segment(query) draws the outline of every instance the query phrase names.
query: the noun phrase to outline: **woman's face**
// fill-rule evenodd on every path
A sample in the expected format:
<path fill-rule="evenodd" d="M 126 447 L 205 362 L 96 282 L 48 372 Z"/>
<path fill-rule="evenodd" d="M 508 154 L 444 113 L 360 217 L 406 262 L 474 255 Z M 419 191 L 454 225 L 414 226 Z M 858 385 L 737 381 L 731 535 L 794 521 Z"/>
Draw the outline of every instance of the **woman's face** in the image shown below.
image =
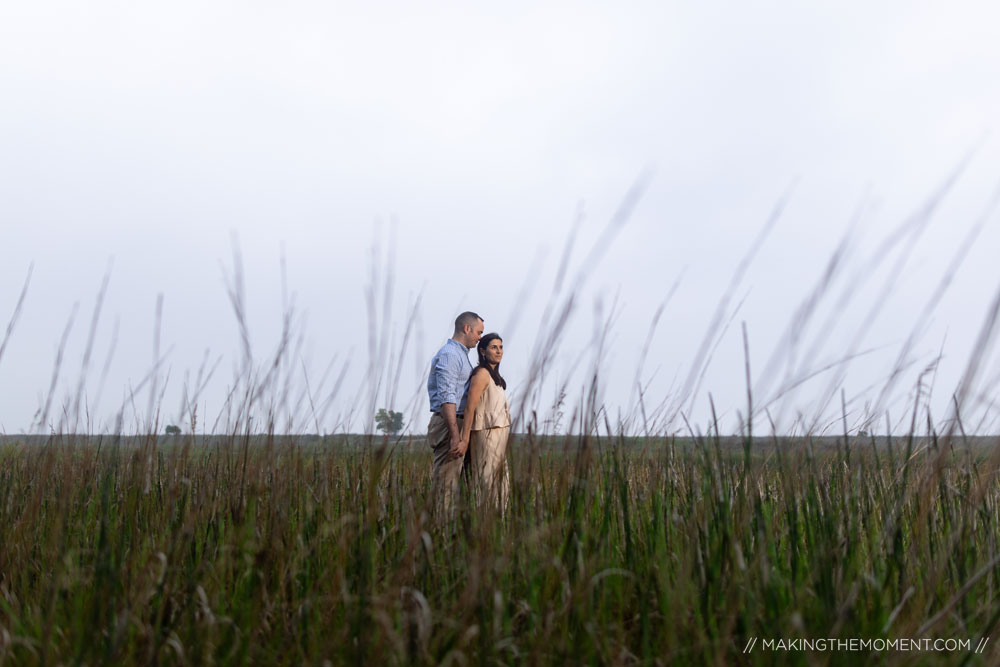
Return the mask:
<path fill-rule="evenodd" d="M 485 357 L 487 362 L 491 364 L 499 364 L 503 356 L 503 344 L 501 339 L 494 339 L 490 341 L 485 350 Z"/>

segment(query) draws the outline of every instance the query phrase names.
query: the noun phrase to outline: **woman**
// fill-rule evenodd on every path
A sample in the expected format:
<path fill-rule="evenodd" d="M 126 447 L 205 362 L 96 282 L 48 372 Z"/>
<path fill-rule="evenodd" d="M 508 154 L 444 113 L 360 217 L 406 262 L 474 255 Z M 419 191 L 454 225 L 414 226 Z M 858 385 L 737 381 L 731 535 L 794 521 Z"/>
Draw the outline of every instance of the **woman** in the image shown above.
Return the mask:
<path fill-rule="evenodd" d="M 508 401 L 505 393 L 506 382 L 499 373 L 499 365 L 503 355 L 503 341 L 497 333 L 491 333 L 482 337 L 477 346 L 479 364 L 473 371 L 471 376 L 461 440 L 469 444 L 471 469 L 478 477 L 489 495 L 497 501 L 502 511 L 506 506 L 509 490 L 509 484 L 505 454 L 511 422 Z"/>

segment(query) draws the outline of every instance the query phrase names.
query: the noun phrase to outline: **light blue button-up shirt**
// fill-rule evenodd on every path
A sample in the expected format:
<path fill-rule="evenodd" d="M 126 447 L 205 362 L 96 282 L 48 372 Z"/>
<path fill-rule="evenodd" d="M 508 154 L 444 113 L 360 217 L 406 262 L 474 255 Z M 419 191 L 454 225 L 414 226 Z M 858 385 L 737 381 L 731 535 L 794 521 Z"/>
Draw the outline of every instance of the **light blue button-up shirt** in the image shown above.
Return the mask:
<path fill-rule="evenodd" d="M 430 411 L 439 412 L 443 403 L 451 403 L 456 405 L 458 415 L 463 415 L 467 400 L 469 381 L 473 368 L 468 356 L 469 349 L 454 339 L 448 339 L 432 360 L 427 385 L 430 402 Z"/>

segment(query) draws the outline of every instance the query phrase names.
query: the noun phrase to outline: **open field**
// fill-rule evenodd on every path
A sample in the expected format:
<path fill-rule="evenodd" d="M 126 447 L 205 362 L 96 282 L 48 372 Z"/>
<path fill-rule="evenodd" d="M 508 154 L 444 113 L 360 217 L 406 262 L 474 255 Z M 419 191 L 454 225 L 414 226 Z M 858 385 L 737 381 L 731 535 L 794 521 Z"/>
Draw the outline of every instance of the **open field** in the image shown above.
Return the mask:
<path fill-rule="evenodd" d="M 208 387 L 224 355 L 184 374 L 179 411 L 163 407 L 171 368 L 162 366 L 159 299 L 151 369 L 127 389 L 113 414 L 92 414 L 88 379 L 96 329 L 92 326 L 76 383 L 63 367 L 67 327 L 28 436 L 0 436 L 0 664 L 253 665 L 846 665 L 1000 665 L 1000 534 L 1000 452 L 994 399 L 1000 379 L 988 363 L 1000 322 L 1000 294 L 995 295 L 944 415 L 931 400 L 943 351 L 928 362 L 915 347 L 954 269 L 949 268 L 879 383 L 846 394 L 847 364 L 868 353 L 861 344 L 898 275 L 892 272 L 844 349 L 826 355 L 831 328 L 859 287 L 836 255 L 801 303 L 755 382 L 746 321 L 742 322 L 743 377 L 746 407 L 722 404 L 723 430 L 710 392 L 707 412 L 699 408 L 706 371 L 740 307 L 737 291 L 756 244 L 737 268 L 695 352 L 661 398 L 650 386 L 661 364 L 646 363 L 666 300 L 653 314 L 632 383 L 618 396 L 606 374 L 615 311 L 596 309 L 594 338 L 573 361 L 555 360 L 559 343 L 580 335 L 568 324 L 586 277 L 606 246 L 599 240 L 572 281 L 558 276 L 512 395 L 515 436 L 508 450 L 511 498 L 503 512 L 465 487 L 455 515 L 441 513 L 430 491 L 431 455 L 417 423 L 426 418 L 426 362 L 419 356 L 413 385 L 401 379 L 417 305 L 398 336 L 391 314 L 393 277 L 374 268 L 366 289 L 368 354 L 359 386 L 343 385 L 351 352 L 310 381 L 292 306 L 287 306 L 273 355 L 254 353 L 238 251 L 228 288 L 242 346 L 221 406 L 208 412 Z M 353 423 L 372 430 L 378 408 L 405 411 L 417 435 L 397 438 L 348 435 Z M 638 195 L 632 191 L 607 229 L 618 230 Z M 898 241 L 891 238 L 862 275 L 868 277 Z M 800 403 L 794 391 L 814 379 L 821 385 Z M 833 299 L 832 319 L 824 323 L 815 304 Z M 27 280 L 3 341 L 11 334 L 27 289 Z M 900 226 L 918 232 L 927 212 Z M 775 437 L 761 437 L 765 416 Z M 104 286 L 91 319 L 99 321 Z M 912 392 L 904 389 L 918 359 Z"/>
<path fill-rule="evenodd" d="M 873 447 L 869 439 L 743 447 L 713 439 L 619 443 L 613 439 L 515 440 L 510 451 L 512 498 L 503 517 L 489 503 L 465 503 L 454 520 L 435 515 L 429 493 L 430 454 L 425 448 L 375 439 L 361 447 L 304 440 L 229 437 L 212 440 L 74 442 L 70 437 L 27 446 L 8 439 L 0 447 L 0 664 L 996 664 L 995 641 L 976 653 L 981 637 L 992 635 L 1000 618 L 1000 462 L 986 440 L 977 443 L 899 440 Z M 763 647 L 763 639 L 970 639 L 966 651 L 780 651 Z"/>
<path fill-rule="evenodd" d="M 1000 2 L 575 2 L 513 3 L 313 2 L 0 2 L 0 667 L 197 666 L 503 667 L 1000 666 L 1000 142 L 993 128 L 1000 123 Z M 467 473 L 455 503 L 444 503 L 432 481 L 460 476 L 447 450 L 467 448 L 481 471 L 503 461 L 502 507 Z"/>

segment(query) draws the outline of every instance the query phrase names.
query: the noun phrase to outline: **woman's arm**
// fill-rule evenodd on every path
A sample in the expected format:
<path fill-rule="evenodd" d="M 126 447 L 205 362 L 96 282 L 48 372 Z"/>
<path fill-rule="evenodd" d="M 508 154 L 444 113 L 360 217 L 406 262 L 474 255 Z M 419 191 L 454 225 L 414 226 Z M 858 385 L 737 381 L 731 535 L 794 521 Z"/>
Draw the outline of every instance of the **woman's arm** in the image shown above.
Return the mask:
<path fill-rule="evenodd" d="M 488 372 L 484 369 L 480 369 L 471 375 L 468 398 L 465 410 L 465 416 L 462 427 L 462 440 L 467 446 L 471 435 L 471 430 L 474 413 L 484 393 L 491 378 Z"/>

